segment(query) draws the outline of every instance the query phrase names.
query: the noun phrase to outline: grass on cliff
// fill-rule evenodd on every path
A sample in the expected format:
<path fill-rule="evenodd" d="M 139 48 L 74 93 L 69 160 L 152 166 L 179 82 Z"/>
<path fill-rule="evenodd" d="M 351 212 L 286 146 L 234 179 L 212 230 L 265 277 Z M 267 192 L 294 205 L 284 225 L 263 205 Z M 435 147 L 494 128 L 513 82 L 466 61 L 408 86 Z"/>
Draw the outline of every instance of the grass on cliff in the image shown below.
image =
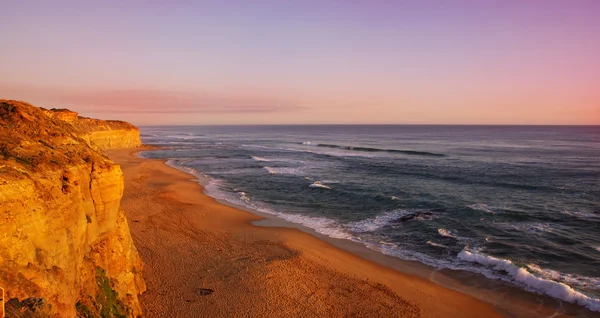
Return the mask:
<path fill-rule="evenodd" d="M 110 285 L 110 280 L 106 275 L 105 271 L 101 268 L 97 266 L 96 273 L 96 280 L 98 288 L 98 291 L 95 302 L 93 304 L 94 308 L 91 308 L 80 300 L 76 305 L 77 317 L 88 318 L 96 318 L 100 317 L 105 318 L 113 317 L 122 318 L 127 318 L 130 310 L 123 302 L 118 299 L 118 294 Z"/>

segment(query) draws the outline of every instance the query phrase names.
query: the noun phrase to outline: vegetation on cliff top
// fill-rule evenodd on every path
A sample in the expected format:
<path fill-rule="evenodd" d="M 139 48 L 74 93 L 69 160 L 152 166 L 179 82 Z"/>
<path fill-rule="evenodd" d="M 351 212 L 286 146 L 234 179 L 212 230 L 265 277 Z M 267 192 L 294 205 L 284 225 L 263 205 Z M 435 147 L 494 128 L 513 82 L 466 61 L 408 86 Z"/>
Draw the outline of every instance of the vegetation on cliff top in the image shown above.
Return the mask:
<path fill-rule="evenodd" d="M 85 132 L 80 128 L 59 119 L 47 115 L 42 108 L 36 107 L 24 102 L 8 100 L 0 100 L 0 174 L 3 178 L 14 177 L 22 177 L 27 174 L 45 169 L 55 169 L 71 165 L 93 162 L 97 164 L 107 163 L 108 159 L 101 153 L 87 146 L 86 142 L 81 137 Z"/>

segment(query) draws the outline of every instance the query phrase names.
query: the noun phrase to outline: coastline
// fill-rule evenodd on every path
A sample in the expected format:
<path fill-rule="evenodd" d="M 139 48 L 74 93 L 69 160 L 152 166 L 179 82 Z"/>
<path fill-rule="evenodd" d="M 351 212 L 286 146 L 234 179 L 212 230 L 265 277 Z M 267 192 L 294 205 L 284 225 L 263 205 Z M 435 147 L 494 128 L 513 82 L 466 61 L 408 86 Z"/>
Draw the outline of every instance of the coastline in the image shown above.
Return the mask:
<path fill-rule="evenodd" d="M 502 315 L 515 316 L 514 312 L 506 311 L 502 302 L 512 302 L 512 308 L 533 309 L 538 316 L 552 316 L 556 311 L 543 305 L 547 300 L 543 296 L 517 297 L 530 294 L 511 287 L 499 290 L 501 284 L 479 288 L 481 281 L 473 282 L 471 287 L 460 281 L 460 275 L 430 269 L 415 262 L 403 261 L 368 249 L 360 244 L 326 237 L 278 219 L 218 201 L 204 194 L 203 188 L 185 172 L 165 164 L 165 160 L 139 158 L 136 154 L 146 149 L 123 149 L 109 152 L 109 157 L 121 165 L 125 175 L 125 192 L 122 205 L 129 220 L 134 241 L 146 266 L 145 275 L 149 290 L 140 297 L 147 316 L 205 314 L 220 316 L 237 315 L 265 316 L 313 315 L 344 316 L 354 314 L 358 315 L 448 317 L 493 317 Z M 203 296 L 200 288 L 211 289 L 214 293 Z M 517 296 L 495 298 L 499 295 L 512 293 Z M 525 316 L 531 316 L 532 312 L 520 312 Z M 466 294 L 476 295 L 479 300 Z M 159 197 L 159 202 L 151 199 Z"/>

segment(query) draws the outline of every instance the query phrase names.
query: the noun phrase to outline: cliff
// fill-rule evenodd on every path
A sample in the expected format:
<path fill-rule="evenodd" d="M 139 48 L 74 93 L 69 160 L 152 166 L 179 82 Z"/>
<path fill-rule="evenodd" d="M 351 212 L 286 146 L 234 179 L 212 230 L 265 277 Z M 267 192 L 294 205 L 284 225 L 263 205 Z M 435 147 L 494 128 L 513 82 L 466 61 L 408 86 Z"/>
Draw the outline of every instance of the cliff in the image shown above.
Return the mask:
<path fill-rule="evenodd" d="M 91 142 L 103 149 L 126 148 L 139 147 L 141 144 L 140 136 L 138 128 L 126 122 L 113 120 L 101 120 L 78 116 L 78 113 L 65 109 L 51 109 L 49 110 L 43 110 L 47 115 L 69 123 L 75 127 L 80 132 L 80 136 L 89 143 Z"/>
<path fill-rule="evenodd" d="M 139 145 L 139 135 L 135 136 L 136 128 L 129 124 L 120 122 L 107 122 L 80 117 L 66 110 L 49 111 L 21 102 L 0 100 L 0 287 L 4 287 L 7 316 L 23 316 L 90 317 L 101 316 L 134 317 L 142 314 L 137 296 L 146 289 L 141 274 L 142 264 L 131 238 L 126 218 L 119 207 L 124 187 L 123 176 L 119 166 L 103 155 L 101 148 Z M 123 130 L 131 138 L 121 142 L 117 141 Z M 94 127 L 98 127 L 102 137 L 96 138 Z"/>

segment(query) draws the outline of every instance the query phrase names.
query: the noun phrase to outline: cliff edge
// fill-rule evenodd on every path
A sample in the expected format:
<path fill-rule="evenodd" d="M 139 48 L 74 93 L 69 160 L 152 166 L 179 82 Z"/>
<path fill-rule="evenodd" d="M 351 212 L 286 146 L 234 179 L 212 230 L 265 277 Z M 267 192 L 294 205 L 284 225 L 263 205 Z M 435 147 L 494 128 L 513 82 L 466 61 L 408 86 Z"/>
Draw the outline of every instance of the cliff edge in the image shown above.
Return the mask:
<path fill-rule="evenodd" d="M 79 131 L 81 137 L 89 143 L 91 142 L 103 149 L 128 148 L 137 147 L 141 146 L 140 134 L 138 128 L 131 124 L 126 122 L 114 120 L 100 120 L 86 117 L 78 116 L 78 113 L 65 109 L 53 109 L 47 110 L 43 109 L 44 113 L 51 117 L 56 118 L 71 124 Z"/>
<path fill-rule="evenodd" d="M 146 289 L 142 276 L 142 264 L 132 240 L 124 213 L 119 209 L 124 186 L 121 168 L 102 153 L 102 149 L 140 146 L 139 131 L 131 124 L 115 121 L 104 121 L 81 117 L 67 110 L 46 110 L 23 102 L 0 100 L 0 287 L 4 288 L 7 317 L 15 316 L 98 317 L 134 317 L 142 314 L 137 296 Z"/>

